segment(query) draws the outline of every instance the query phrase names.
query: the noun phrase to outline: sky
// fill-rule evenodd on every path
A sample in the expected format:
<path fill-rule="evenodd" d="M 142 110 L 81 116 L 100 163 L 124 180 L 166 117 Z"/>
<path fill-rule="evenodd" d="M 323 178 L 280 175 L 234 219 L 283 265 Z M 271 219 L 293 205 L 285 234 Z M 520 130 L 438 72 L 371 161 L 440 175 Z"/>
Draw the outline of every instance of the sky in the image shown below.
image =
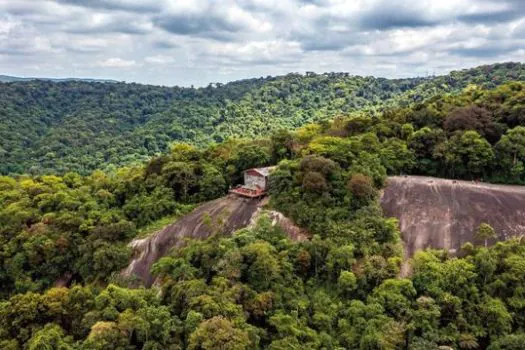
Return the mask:
<path fill-rule="evenodd" d="M 58 77 L 106 78 L 123 81 L 172 86 L 204 86 L 211 83 L 295 72 L 348 72 L 354 75 L 392 77 L 426 76 L 489 63 L 509 61 L 524 61 L 525 47 L 525 0 L 207 0 L 0 0 L 0 74 L 30 77 Z"/>

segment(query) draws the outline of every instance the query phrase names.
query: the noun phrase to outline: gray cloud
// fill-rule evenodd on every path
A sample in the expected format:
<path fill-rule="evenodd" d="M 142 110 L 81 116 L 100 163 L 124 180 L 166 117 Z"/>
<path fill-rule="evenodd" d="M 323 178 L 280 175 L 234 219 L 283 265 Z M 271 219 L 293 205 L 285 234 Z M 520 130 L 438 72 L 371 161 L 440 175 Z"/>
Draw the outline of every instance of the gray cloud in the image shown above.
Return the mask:
<path fill-rule="evenodd" d="M 523 43 L 516 42 L 508 43 L 491 42 L 487 44 L 474 47 L 460 47 L 450 50 L 450 53 L 453 55 L 476 58 L 476 57 L 487 58 L 497 57 L 503 55 L 508 54 L 519 49 L 523 48 Z"/>
<path fill-rule="evenodd" d="M 468 67 L 500 59 L 520 61 L 525 41 L 525 0 L 365 0 L 341 1 L 319 0 L 117 0 L 0 0 L 0 73 L 28 76 L 92 76 L 170 85 L 205 85 L 209 82 L 287 73 L 293 71 L 345 71 L 361 75 L 408 76 Z"/>
<path fill-rule="evenodd" d="M 105 33 L 120 33 L 134 35 L 142 35 L 151 32 L 151 27 L 146 23 L 141 23 L 132 21 L 120 20 L 110 22 L 101 24 L 96 24 L 94 25 L 90 23 L 76 23 L 78 24 L 69 23 L 63 26 L 66 33 L 79 34 L 93 34 L 93 35 Z"/>
<path fill-rule="evenodd" d="M 460 48 L 451 50 L 450 53 L 453 55 L 476 58 L 474 57 L 483 58 L 490 58 L 497 57 L 504 53 L 508 52 L 513 50 L 496 51 L 490 48 L 479 47 L 477 48 Z"/>
<path fill-rule="evenodd" d="M 171 15 L 160 16 L 154 19 L 154 24 L 171 33 L 183 35 L 193 35 L 223 40 L 230 38 L 232 34 L 241 30 L 243 28 L 239 24 L 230 22 L 221 17 L 207 17 L 200 14 L 199 15 L 183 14 L 179 15 L 175 14 Z"/>
<path fill-rule="evenodd" d="M 517 25 L 512 31 L 511 33 L 510 33 L 513 38 L 521 39 L 525 39 L 525 21 L 523 21 Z"/>
<path fill-rule="evenodd" d="M 524 17 L 525 15 L 525 1 L 521 0 L 501 0 L 497 1 L 491 0 L 478 0 L 479 3 L 485 5 L 488 9 L 472 13 L 462 14 L 458 16 L 458 20 L 468 23 L 480 23 L 484 24 L 503 23 Z M 490 5 L 498 7 L 494 9 L 488 8 Z"/>
<path fill-rule="evenodd" d="M 294 38 L 301 43 L 303 50 L 308 51 L 339 51 L 347 47 L 366 43 L 371 37 L 370 33 L 357 33 L 350 30 L 344 31 L 332 31 L 326 30 L 324 31 L 315 31 L 308 33 L 295 33 Z"/>
<path fill-rule="evenodd" d="M 513 9 L 503 11 L 487 12 L 476 13 L 474 14 L 468 14 L 462 15 L 457 18 L 460 21 L 468 23 L 475 23 L 488 24 L 495 23 L 508 22 L 519 18 L 523 16 L 523 14 Z"/>
<path fill-rule="evenodd" d="M 359 23 L 361 27 L 366 30 L 385 30 L 397 28 L 407 28 L 430 26 L 439 24 L 439 20 L 426 18 L 424 12 L 413 6 L 412 7 L 383 4 L 384 6 L 376 7 L 360 16 Z"/>
<path fill-rule="evenodd" d="M 115 0 L 56 0 L 60 3 L 95 9 L 114 10 L 118 10 L 138 12 L 142 13 L 145 12 L 155 12 L 160 10 L 162 8 L 158 5 L 162 2 L 161 1 L 135 0 L 137 1 Z"/>
<path fill-rule="evenodd" d="M 319 38 L 312 39 L 308 38 L 302 39 L 302 48 L 306 51 L 336 51 L 347 47 L 346 41 L 339 38 L 334 39 L 326 37 L 326 40 L 316 40 Z"/>
<path fill-rule="evenodd" d="M 152 47 L 156 49 L 162 49 L 160 50 L 168 49 L 172 49 L 178 47 L 179 47 L 179 45 L 172 41 L 168 40 L 154 40 L 152 43 Z"/>

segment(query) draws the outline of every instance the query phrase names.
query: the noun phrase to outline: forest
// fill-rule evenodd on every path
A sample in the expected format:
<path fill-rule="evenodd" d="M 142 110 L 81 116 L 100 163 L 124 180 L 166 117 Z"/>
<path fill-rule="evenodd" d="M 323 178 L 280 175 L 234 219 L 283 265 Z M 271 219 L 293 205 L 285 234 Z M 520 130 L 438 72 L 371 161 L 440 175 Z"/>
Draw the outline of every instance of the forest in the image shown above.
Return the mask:
<path fill-rule="evenodd" d="M 133 86 L 125 93 L 117 83 L 105 87 L 116 91 L 105 96 L 123 109 L 122 99 L 145 100 L 134 93 L 152 94 L 150 101 L 158 110 L 138 128 L 139 105 L 126 122 L 109 116 L 108 123 L 88 124 L 98 118 L 96 112 L 75 121 L 94 133 L 109 136 L 88 144 L 98 148 L 106 142 L 114 144 L 116 155 L 129 146 L 130 163 L 109 160 L 114 166 L 88 172 L 100 160 L 89 160 L 89 166 L 71 172 L 66 155 L 84 157 L 93 151 L 70 145 L 59 158 L 64 163 L 43 163 L 38 171 L 27 168 L 39 156 L 31 152 L 11 158 L 0 181 L 0 349 L 397 349 L 425 350 L 438 349 L 523 349 L 525 338 L 525 242 L 519 237 L 487 247 L 484 240 L 494 234 L 489 225 L 481 225 L 477 241 L 465 244 L 455 258 L 442 251 L 426 250 L 414 255 L 411 276 L 399 278 L 403 252 L 397 220 L 384 217 L 376 199 L 388 175 L 413 174 L 517 184 L 525 183 L 525 83 L 505 80 L 521 80 L 521 65 L 501 65 L 413 83 L 384 81 L 395 86 L 391 105 L 374 105 L 373 98 L 356 99 L 359 109 L 345 97 L 326 99 L 334 90 L 335 81 L 355 78 L 336 76 L 291 76 L 242 82 L 227 86 L 190 90 Z M 278 164 L 270 180 L 270 207 L 287 215 L 311 234 L 307 241 L 294 242 L 263 217 L 255 227 L 226 236 L 219 233 L 204 241 L 190 241 L 157 262 L 151 270 L 160 282 L 154 289 L 134 288 L 118 274 L 129 262 L 131 251 L 127 244 L 134 238 L 147 234 L 167 218 L 175 220 L 201 202 L 224 196 L 230 186 L 240 182 L 243 169 Z M 166 144 L 151 153 L 138 151 L 132 137 L 126 137 L 127 147 L 100 130 L 90 130 L 94 124 L 112 131 L 139 132 L 174 131 L 158 121 L 177 119 L 162 108 L 175 108 L 178 93 L 186 99 L 221 99 L 224 92 L 248 109 L 267 112 L 232 118 L 214 125 L 212 120 L 198 118 L 201 106 L 186 104 L 183 132 L 212 128 L 218 138 L 208 143 L 199 132 L 179 138 L 164 134 Z M 54 102 L 27 112 L 50 130 L 38 136 L 39 127 L 30 127 L 31 116 L 21 117 L 35 134 L 35 140 L 7 139 L 1 147 L 32 147 L 56 132 L 55 137 L 69 135 L 52 123 L 68 105 Z M 96 88 L 91 84 L 34 82 L 8 85 L 9 94 L 23 94 L 30 100 L 48 83 L 48 91 L 70 87 L 71 98 L 95 110 L 102 107 L 89 92 L 78 94 L 77 87 Z M 258 120 L 263 126 L 265 113 L 275 115 L 275 125 L 264 131 L 247 128 L 245 137 L 229 138 L 225 135 L 241 136 L 239 120 Z M 274 86 L 290 87 L 289 96 L 266 101 L 261 97 Z M 292 83 L 328 85 L 291 104 L 303 90 Z M 2 122 L 5 132 L 19 126 Z M 138 164 L 138 155 L 154 157 Z M 59 90 L 48 95 L 61 100 Z M 355 90 L 343 84 L 345 94 Z M 444 92 L 438 86 L 449 80 Z"/>
<path fill-rule="evenodd" d="M 112 171 L 124 166 L 139 165 L 151 158 L 167 152 L 172 142 L 185 142 L 201 147 L 239 137 L 251 138 L 268 136 L 282 129 L 293 130 L 306 124 L 328 120 L 360 111 L 381 112 L 388 107 L 407 107 L 441 94 L 455 94 L 470 85 L 491 89 L 507 81 L 525 81 L 525 66 L 520 63 L 503 63 L 453 72 L 444 76 L 404 79 L 391 79 L 351 76 L 346 73 L 300 74 L 244 80 L 225 84 L 214 84 L 201 88 L 162 87 L 134 84 L 75 81 L 55 82 L 38 80 L 6 83 L 0 83 L 0 175 L 62 175 L 71 171 L 85 176 L 98 169 Z"/>

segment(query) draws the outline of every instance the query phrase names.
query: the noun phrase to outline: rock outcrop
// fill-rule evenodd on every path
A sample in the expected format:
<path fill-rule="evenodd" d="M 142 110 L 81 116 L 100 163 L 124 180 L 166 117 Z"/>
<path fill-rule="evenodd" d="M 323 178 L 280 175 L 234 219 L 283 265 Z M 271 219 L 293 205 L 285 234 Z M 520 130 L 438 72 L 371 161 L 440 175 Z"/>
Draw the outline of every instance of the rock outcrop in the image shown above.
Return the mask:
<path fill-rule="evenodd" d="M 385 215 L 398 218 L 403 239 L 405 243 L 405 253 L 407 258 L 411 257 L 417 251 L 427 248 L 444 249 L 453 254 L 457 253 L 465 242 L 480 243 L 475 241 L 474 233 L 481 222 L 485 222 L 491 225 L 498 235 L 497 240 L 505 240 L 513 236 L 522 236 L 525 232 L 525 186 L 496 185 L 483 183 L 415 176 L 399 176 L 389 178 L 381 198 L 381 202 Z"/>
<path fill-rule="evenodd" d="M 129 265 L 122 273 L 124 277 L 136 279 L 142 284 L 148 287 L 154 283 L 154 277 L 150 272 L 151 266 L 162 257 L 168 254 L 171 249 L 182 245 L 186 239 L 205 239 L 216 233 L 228 235 L 240 229 L 255 225 L 258 218 L 264 211 L 271 220 L 273 225 L 278 225 L 288 234 L 291 239 L 300 240 L 307 238 L 306 233 L 301 229 L 294 225 L 292 221 L 285 217 L 279 212 L 262 210 L 265 200 L 243 198 L 235 195 L 230 195 L 225 197 L 205 203 L 198 207 L 188 214 L 171 224 L 145 238 L 133 240 L 130 244 L 134 251 L 134 255 Z"/>
<path fill-rule="evenodd" d="M 498 234 L 497 240 L 505 240 L 511 237 L 525 235 L 525 186 L 510 186 L 414 176 L 390 177 L 381 197 L 381 202 L 385 215 L 398 218 L 405 247 L 405 262 L 417 251 L 431 248 L 448 250 L 452 254 L 456 254 L 465 242 L 475 242 L 474 233 L 480 223 L 485 222 L 491 225 Z M 273 225 L 278 225 L 287 232 L 290 238 L 298 241 L 308 239 L 308 234 L 279 212 L 263 210 L 264 200 L 242 198 L 235 195 L 229 196 L 205 203 L 177 221 L 143 239 L 136 239 L 130 243 L 135 252 L 134 256 L 128 267 L 122 272 L 123 276 L 136 278 L 144 285 L 150 287 L 154 282 L 154 278 L 150 273 L 151 266 L 162 257 L 168 254 L 172 248 L 181 246 L 186 239 L 204 239 L 217 232 L 227 235 L 237 230 L 255 225 L 258 217 L 264 212 L 271 220 Z M 409 274 L 409 265 L 404 263 L 402 275 Z"/>

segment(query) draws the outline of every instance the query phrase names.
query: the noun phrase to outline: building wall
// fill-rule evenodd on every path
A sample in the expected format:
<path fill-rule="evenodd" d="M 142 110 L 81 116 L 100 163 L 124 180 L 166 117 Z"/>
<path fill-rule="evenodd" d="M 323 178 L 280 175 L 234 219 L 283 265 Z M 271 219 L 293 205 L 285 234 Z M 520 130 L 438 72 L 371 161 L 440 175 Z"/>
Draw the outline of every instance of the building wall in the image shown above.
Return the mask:
<path fill-rule="evenodd" d="M 261 189 L 266 190 L 266 182 L 265 177 L 258 174 L 256 175 L 247 171 L 247 172 L 244 173 L 244 181 L 245 185 L 250 186 L 259 186 Z"/>

